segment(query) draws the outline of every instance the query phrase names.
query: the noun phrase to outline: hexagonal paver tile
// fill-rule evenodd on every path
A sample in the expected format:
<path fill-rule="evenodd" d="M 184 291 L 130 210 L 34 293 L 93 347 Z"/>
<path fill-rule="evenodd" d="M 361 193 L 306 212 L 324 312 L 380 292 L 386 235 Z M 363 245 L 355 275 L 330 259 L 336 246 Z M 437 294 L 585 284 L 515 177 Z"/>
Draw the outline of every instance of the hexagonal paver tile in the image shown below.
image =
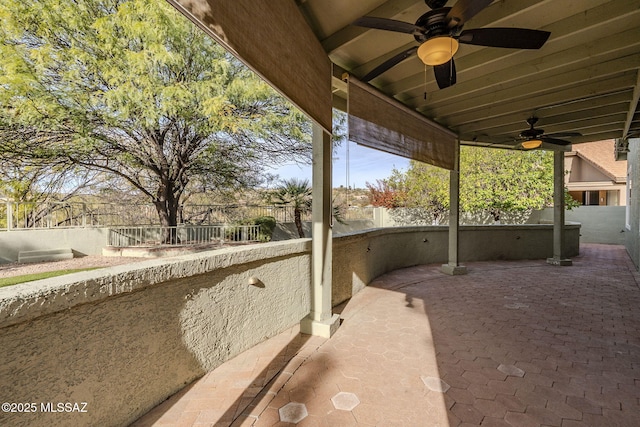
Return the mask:
<path fill-rule="evenodd" d="M 451 410 L 462 422 L 474 425 L 480 425 L 484 417 L 484 415 L 474 407 L 470 405 L 456 403 Z"/>
<path fill-rule="evenodd" d="M 423 382 L 430 390 L 443 393 L 447 391 L 451 386 L 439 378 L 435 377 L 421 376 L 421 379 Z"/>
<path fill-rule="evenodd" d="M 358 397 L 354 393 L 346 392 L 340 392 L 331 398 L 332 403 L 335 408 L 341 410 L 350 411 L 360 404 Z"/>
<path fill-rule="evenodd" d="M 308 412 L 306 407 L 303 403 L 290 402 L 279 409 L 279 413 L 280 421 L 294 424 L 299 422 L 308 416 Z"/>
<path fill-rule="evenodd" d="M 500 364 L 497 369 L 501 372 L 507 375 L 511 376 L 520 377 L 524 377 L 525 373 L 523 370 L 513 365 L 506 365 Z"/>
<path fill-rule="evenodd" d="M 510 304 L 505 304 L 504 307 L 512 309 L 528 308 L 529 306 L 528 304 L 520 303 L 514 303 Z"/>

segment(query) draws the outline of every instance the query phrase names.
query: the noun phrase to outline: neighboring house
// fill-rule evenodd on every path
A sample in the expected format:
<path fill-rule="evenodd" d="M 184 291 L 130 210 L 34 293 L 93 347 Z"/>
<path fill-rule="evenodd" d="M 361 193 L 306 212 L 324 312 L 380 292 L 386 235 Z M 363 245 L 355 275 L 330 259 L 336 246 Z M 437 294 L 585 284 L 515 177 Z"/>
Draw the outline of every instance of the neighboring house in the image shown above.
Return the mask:
<path fill-rule="evenodd" d="M 565 180 L 568 190 L 572 197 L 582 205 L 623 206 L 627 205 L 627 160 L 616 160 L 616 148 L 614 139 L 587 143 L 573 144 L 573 151 L 565 153 L 565 168 L 568 172 Z"/>

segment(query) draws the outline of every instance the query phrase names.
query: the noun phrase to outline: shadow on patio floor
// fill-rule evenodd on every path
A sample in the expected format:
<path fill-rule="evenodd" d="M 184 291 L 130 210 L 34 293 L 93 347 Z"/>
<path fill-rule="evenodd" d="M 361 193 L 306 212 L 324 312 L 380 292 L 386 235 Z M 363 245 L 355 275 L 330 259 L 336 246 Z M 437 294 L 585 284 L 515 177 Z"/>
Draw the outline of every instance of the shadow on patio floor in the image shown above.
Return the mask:
<path fill-rule="evenodd" d="M 470 425 L 495 426 L 640 426 L 640 292 L 636 272 L 622 246 L 586 244 L 571 267 L 553 267 L 542 261 L 480 262 L 466 264 L 470 274 L 463 276 L 445 276 L 436 265 L 411 267 L 384 275 L 351 299 L 342 312 L 343 324 L 329 341 L 300 334 L 295 327 L 229 361 L 139 420 L 135 426 L 276 425 L 324 426 L 447 426 Z"/>

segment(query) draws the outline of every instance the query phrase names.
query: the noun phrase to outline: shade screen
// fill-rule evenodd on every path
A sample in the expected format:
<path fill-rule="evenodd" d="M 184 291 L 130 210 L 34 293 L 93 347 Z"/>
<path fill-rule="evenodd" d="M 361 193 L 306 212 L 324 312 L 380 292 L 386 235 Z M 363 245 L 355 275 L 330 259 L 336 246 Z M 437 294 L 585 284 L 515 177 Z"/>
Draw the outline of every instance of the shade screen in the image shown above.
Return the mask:
<path fill-rule="evenodd" d="M 379 92 L 372 87 L 349 77 L 348 99 L 349 131 L 349 139 L 361 145 L 451 170 L 454 169 L 454 152 L 457 142 L 457 135 L 449 130 Z"/>

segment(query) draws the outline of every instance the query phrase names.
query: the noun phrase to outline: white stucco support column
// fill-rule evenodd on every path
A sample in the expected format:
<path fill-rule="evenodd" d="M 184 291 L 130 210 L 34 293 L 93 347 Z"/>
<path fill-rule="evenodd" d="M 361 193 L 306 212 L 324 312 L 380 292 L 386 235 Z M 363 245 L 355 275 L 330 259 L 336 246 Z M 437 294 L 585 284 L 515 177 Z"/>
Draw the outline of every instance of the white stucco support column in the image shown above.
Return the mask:
<path fill-rule="evenodd" d="M 312 202 L 312 241 L 311 310 L 309 315 L 301 321 L 301 332 L 328 338 L 332 336 L 339 326 L 339 314 L 332 315 L 332 230 L 331 226 L 332 218 L 332 173 L 331 169 L 332 153 L 331 135 L 327 133 L 314 123 L 313 130 Z"/>
<path fill-rule="evenodd" d="M 565 249 L 564 238 L 565 232 L 564 228 L 565 222 L 565 209 L 564 190 L 565 186 L 564 179 L 565 174 L 564 161 L 564 152 L 559 150 L 554 150 L 554 214 L 553 237 L 553 257 L 547 259 L 547 263 L 554 265 L 565 266 L 571 266 L 573 261 L 565 256 Z"/>
<path fill-rule="evenodd" d="M 459 170 L 460 162 L 460 143 L 458 139 L 456 143 L 454 162 L 454 169 L 450 171 L 450 205 L 449 228 L 449 232 L 448 263 L 442 265 L 441 270 L 443 273 L 451 275 L 460 275 L 467 274 L 467 268 L 459 264 L 458 256 L 459 246 L 459 198 L 460 176 Z"/>

